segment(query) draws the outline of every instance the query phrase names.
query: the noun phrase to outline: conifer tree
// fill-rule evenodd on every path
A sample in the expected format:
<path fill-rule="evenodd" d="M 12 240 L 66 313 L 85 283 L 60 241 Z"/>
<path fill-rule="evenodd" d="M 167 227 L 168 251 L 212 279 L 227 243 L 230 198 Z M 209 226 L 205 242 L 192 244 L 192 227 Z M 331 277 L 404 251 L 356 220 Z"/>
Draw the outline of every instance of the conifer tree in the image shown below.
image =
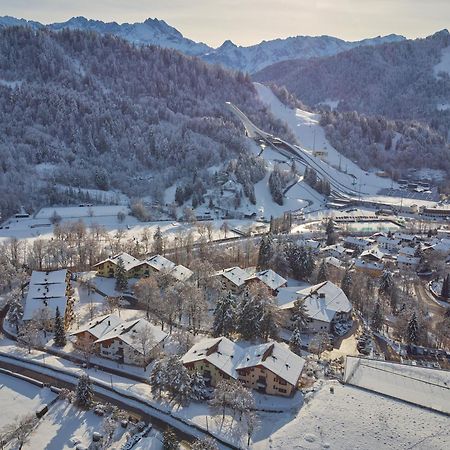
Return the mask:
<path fill-rule="evenodd" d="M 178 450 L 179 448 L 179 443 L 177 439 L 176 435 L 174 431 L 171 427 L 167 427 L 163 434 L 163 449 L 166 450 Z"/>
<path fill-rule="evenodd" d="M 54 344 L 59 347 L 63 347 L 65 346 L 67 341 L 65 332 L 63 319 L 60 314 L 59 308 L 57 307 L 56 309 L 54 325 Z"/>
<path fill-rule="evenodd" d="M 213 314 L 214 318 L 213 323 L 213 336 L 217 337 L 222 336 L 228 337 L 234 331 L 235 327 L 235 321 L 236 317 L 235 310 L 235 301 L 230 292 L 229 294 L 220 297 L 217 301 L 215 309 Z"/>
<path fill-rule="evenodd" d="M 117 266 L 115 275 L 116 279 L 116 290 L 121 291 L 123 291 L 127 289 L 128 285 L 128 280 L 124 264 L 122 257 L 118 258 Z"/>
<path fill-rule="evenodd" d="M 443 280 L 443 282 L 441 292 L 441 296 L 446 299 L 450 298 L 450 275 L 448 274 Z"/>
<path fill-rule="evenodd" d="M 317 283 L 321 283 L 327 281 L 328 279 L 328 273 L 326 265 L 325 260 L 322 260 L 321 265 L 320 265 L 317 277 Z"/>
<path fill-rule="evenodd" d="M 406 337 L 408 344 L 417 344 L 419 336 L 419 326 L 416 314 L 414 311 L 408 323 L 407 330 L 407 335 Z"/>
<path fill-rule="evenodd" d="M 289 347 L 292 352 L 300 356 L 301 356 L 301 352 L 302 342 L 300 329 L 296 327 L 293 331 L 289 341 Z"/>
<path fill-rule="evenodd" d="M 350 297 L 352 285 L 353 284 L 352 280 L 352 276 L 349 270 L 347 269 L 341 282 L 341 288 L 347 297 Z"/>
<path fill-rule="evenodd" d="M 158 226 L 153 237 L 154 241 L 154 252 L 157 254 L 162 255 L 163 253 L 164 248 L 163 247 L 163 242 L 162 233 L 160 227 Z"/>
<path fill-rule="evenodd" d="M 263 236 L 261 240 L 259 250 L 258 257 L 257 270 L 264 270 L 269 268 L 269 264 L 272 257 L 272 248 L 273 242 L 272 237 L 269 233 L 269 235 Z"/>
<path fill-rule="evenodd" d="M 305 299 L 299 298 L 294 302 L 294 306 L 292 314 L 293 327 L 295 331 L 296 328 L 300 331 L 304 330 L 307 325 L 309 316 L 305 303 Z"/>
<path fill-rule="evenodd" d="M 381 306 L 380 302 L 376 302 L 375 308 L 372 315 L 371 322 L 372 328 L 376 331 L 380 331 L 382 327 L 383 323 L 383 318 L 382 313 Z"/>
<path fill-rule="evenodd" d="M 76 401 L 77 405 L 83 408 L 88 408 L 91 404 L 93 399 L 93 395 L 91 382 L 90 377 L 86 374 L 82 374 L 79 378 L 76 390 Z"/>

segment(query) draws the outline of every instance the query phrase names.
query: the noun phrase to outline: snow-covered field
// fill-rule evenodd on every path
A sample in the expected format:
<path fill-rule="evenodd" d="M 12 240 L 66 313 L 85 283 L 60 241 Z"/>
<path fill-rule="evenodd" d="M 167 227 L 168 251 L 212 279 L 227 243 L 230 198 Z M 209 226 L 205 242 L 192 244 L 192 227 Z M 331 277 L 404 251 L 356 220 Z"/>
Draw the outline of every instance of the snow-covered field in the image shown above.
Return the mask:
<path fill-rule="evenodd" d="M 431 369 L 400 364 L 354 357 L 347 357 L 344 379 L 347 383 L 387 395 L 448 414 L 450 414 L 450 371 Z"/>
<path fill-rule="evenodd" d="M 81 206 L 65 207 L 49 207 L 40 209 L 35 216 L 36 219 L 50 219 L 55 213 L 62 218 L 67 219 L 74 219 L 90 217 L 104 217 L 115 216 L 117 219 L 117 214 L 122 211 L 125 215 L 129 213 L 129 208 L 122 205 L 112 205 L 106 206 L 100 205 L 102 206 L 93 206 L 89 207 L 87 206 L 79 207 Z"/>
<path fill-rule="evenodd" d="M 49 403 L 56 398 L 56 394 L 52 392 L 47 388 L 41 388 L 33 384 L 6 374 L 0 372 L 0 403 L 2 411 L 0 415 L 0 429 L 12 422 L 16 418 L 24 416 L 37 411 L 43 406 Z"/>
<path fill-rule="evenodd" d="M 118 212 L 128 213 L 128 208 L 124 206 L 111 205 L 111 206 L 77 207 L 59 207 L 42 209 L 36 214 L 36 218 L 11 218 L 4 222 L 0 232 L 0 242 L 12 238 L 32 241 L 39 238 L 48 239 L 52 238 L 54 228 L 49 219 L 55 211 L 62 219 L 61 224 L 81 220 L 89 228 L 95 226 L 103 227 L 112 238 L 120 230 L 123 240 L 140 239 L 145 230 L 151 238 L 159 226 L 164 237 L 170 243 L 180 236 L 187 236 L 190 232 L 195 242 L 201 237 L 200 228 L 205 226 L 209 223 L 212 224 L 211 240 L 223 239 L 225 234 L 222 228 L 224 220 L 203 221 L 196 224 L 174 221 L 139 222 L 134 216 L 126 215 L 124 221 L 120 222 L 117 217 Z M 233 230 L 233 228 L 244 231 L 261 226 L 261 222 L 254 220 L 227 220 L 228 227 L 227 238 L 239 236 Z M 203 236 L 208 235 L 202 229 Z"/>
<path fill-rule="evenodd" d="M 267 426 L 260 430 L 252 448 L 257 450 L 276 449 L 320 449 L 347 450 L 351 449 L 366 450 L 398 450 L 402 449 L 431 450 L 442 450 L 450 447 L 450 435 L 448 431 L 449 420 L 446 416 L 347 385 L 343 386 L 336 382 L 325 382 L 318 392 L 309 399 L 297 415 L 272 416 L 272 421 L 267 421 Z M 330 393 L 331 385 L 334 389 L 334 394 Z"/>
<path fill-rule="evenodd" d="M 29 436 L 29 441 L 23 446 L 23 450 L 40 450 L 49 449 L 68 450 L 74 448 L 73 442 L 77 442 L 87 448 L 91 442 L 93 431 L 101 432 L 102 418 L 96 415 L 91 411 L 84 411 L 65 401 L 59 400 L 48 412 Z"/>

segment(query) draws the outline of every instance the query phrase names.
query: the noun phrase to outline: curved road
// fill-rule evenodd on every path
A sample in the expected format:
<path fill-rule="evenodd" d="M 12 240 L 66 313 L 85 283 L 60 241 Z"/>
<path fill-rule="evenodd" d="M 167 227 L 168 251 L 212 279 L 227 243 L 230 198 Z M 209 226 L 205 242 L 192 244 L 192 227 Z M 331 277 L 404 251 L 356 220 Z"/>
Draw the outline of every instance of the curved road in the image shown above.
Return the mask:
<path fill-rule="evenodd" d="M 299 146 L 293 145 L 262 130 L 252 123 L 242 111 L 230 102 L 225 103 L 231 110 L 242 122 L 247 132 L 247 135 L 252 138 L 260 138 L 264 140 L 271 146 L 284 156 L 295 159 L 304 165 L 306 164 L 313 169 L 329 182 L 334 191 L 337 196 L 344 200 L 358 200 L 361 193 L 345 185 L 330 174 L 305 150 Z M 277 143 L 287 148 L 287 150 L 278 147 Z"/>

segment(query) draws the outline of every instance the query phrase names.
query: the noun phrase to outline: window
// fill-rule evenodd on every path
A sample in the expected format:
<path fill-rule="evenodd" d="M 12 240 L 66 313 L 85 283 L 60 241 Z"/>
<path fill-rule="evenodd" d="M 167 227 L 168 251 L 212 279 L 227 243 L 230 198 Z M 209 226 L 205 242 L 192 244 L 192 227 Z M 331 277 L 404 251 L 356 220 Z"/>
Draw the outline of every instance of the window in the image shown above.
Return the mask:
<path fill-rule="evenodd" d="M 282 393 L 287 393 L 286 389 L 281 389 L 280 387 L 279 392 Z"/>

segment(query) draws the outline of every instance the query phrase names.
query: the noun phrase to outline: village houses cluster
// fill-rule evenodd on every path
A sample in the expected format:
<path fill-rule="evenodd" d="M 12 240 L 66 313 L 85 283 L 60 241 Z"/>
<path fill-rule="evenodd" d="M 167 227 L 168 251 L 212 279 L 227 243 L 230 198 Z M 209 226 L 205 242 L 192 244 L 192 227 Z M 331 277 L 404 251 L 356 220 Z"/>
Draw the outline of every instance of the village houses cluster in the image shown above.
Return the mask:
<path fill-rule="evenodd" d="M 215 386 L 220 379 L 238 379 L 247 386 L 262 392 L 286 396 L 292 395 L 297 387 L 305 363 L 304 359 L 289 350 L 285 344 L 273 341 L 244 348 L 225 336 L 214 338 L 203 338 L 182 356 L 182 362 L 188 369 L 200 372 L 208 385 Z M 262 283 L 276 302 L 282 321 L 282 328 L 292 330 L 296 305 L 299 300 L 303 302 L 307 317 L 303 332 L 311 334 L 335 332 L 336 323 L 352 321 L 352 305 L 342 289 L 329 280 L 310 286 L 288 286 L 288 281 L 271 269 L 258 271 L 249 268 L 232 267 L 215 272 L 212 276 L 217 277 L 224 290 L 238 296 L 254 284 Z M 419 270 L 424 253 L 437 251 L 450 252 L 450 234 L 444 231 L 427 238 L 401 233 L 377 233 L 369 237 L 348 236 L 329 246 L 312 239 L 302 241 L 301 245 L 307 247 L 330 267 L 338 271 L 349 270 L 362 271 L 374 277 L 380 277 L 386 268 L 396 267 L 399 271 Z M 121 363 L 145 366 L 163 350 L 167 337 L 166 333 L 145 319 L 123 320 L 112 313 L 96 318 L 72 333 L 75 347 L 91 346 L 94 354 Z M 50 324 L 58 308 L 67 330 L 73 318 L 73 302 L 70 274 L 66 269 L 52 272 L 33 272 L 26 301 L 23 319 L 27 321 L 34 317 L 38 311 L 45 309 Z M 148 277 L 153 273 L 163 273 L 182 283 L 192 281 L 193 271 L 182 265 L 178 265 L 160 254 L 141 260 L 123 252 L 96 263 L 93 267 L 99 277 L 116 277 L 118 270 L 123 270 L 128 279 Z"/>

